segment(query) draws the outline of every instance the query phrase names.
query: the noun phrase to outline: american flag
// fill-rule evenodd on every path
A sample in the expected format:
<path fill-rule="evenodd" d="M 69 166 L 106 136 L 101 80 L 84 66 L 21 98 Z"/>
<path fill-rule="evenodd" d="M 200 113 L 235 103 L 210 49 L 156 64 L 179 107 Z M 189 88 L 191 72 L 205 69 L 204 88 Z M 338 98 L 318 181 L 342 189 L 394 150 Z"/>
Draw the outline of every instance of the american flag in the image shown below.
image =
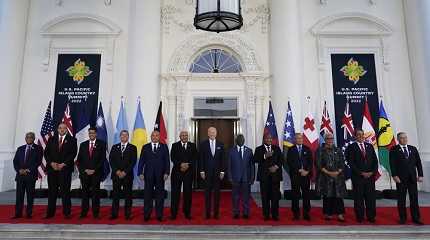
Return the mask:
<path fill-rule="evenodd" d="M 70 112 L 70 107 L 68 102 L 67 104 L 64 113 L 64 115 L 62 119 L 62 123 L 66 124 L 68 132 L 72 137 L 73 135 L 73 131 L 72 118 Z"/>
<path fill-rule="evenodd" d="M 51 101 L 50 101 L 45 113 L 44 119 L 41 128 L 40 135 L 38 138 L 38 145 L 43 146 L 41 147 L 45 148 L 49 138 L 53 136 L 54 128 L 53 121 L 51 113 Z M 43 158 L 42 163 L 38 168 L 38 178 L 41 179 L 45 176 L 46 176 L 46 162 L 45 158 Z"/>
<path fill-rule="evenodd" d="M 322 138 L 323 140 L 326 133 L 329 133 L 334 134 L 333 129 L 331 125 L 331 121 L 329 115 L 326 105 L 326 102 L 324 102 L 324 106 L 322 116 L 320 130 L 320 134 Z"/>

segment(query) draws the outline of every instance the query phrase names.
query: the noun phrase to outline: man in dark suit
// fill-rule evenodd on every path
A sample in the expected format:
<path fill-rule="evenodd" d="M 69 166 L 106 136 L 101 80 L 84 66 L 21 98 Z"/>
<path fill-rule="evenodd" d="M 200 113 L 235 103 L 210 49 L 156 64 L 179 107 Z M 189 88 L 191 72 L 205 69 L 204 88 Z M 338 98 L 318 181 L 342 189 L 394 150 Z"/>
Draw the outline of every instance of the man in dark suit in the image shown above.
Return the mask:
<path fill-rule="evenodd" d="M 120 133 L 120 143 L 113 145 L 110 152 L 109 157 L 109 161 L 111 166 L 112 172 L 111 176 L 113 184 L 112 201 L 111 220 L 118 218 L 119 204 L 121 193 L 124 195 L 125 199 L 125 217 L 127 220 L 131 220 L 132 197 L 132 188 L 134 176 L 133 170 L 137 160 L 137 150 L 136 146 L 128 142 L 129 140 L 129 134 L 127 130 L 122 130 Z"/>
<path fill-rule="evenodd" d="M 179 206 L 182 184 L 183 186 L 183 213 L 187 219 L 191 219 L 192 190 L 193 170 L 196 164 L 198 157 L 198 153 L 196 149 L 196 145 L 193 143 L 188 141 L 188 132 L 183 130 L 180 134 L 180 140 L 172 145 L 171 154 L 171 160 L 173 164 L 171 179 L 171 218 L 172 220 L 176 219 Z"/>
<path fill-rule="evenodd" d="M 16 186 L 16 193 L 15 216 L 12 218 L 21 218 L 24 204 L 24 199 L 26 193 L 27 195 L 27 199 L 26 214 L 27 218 L 32 218 L 32 212 L 34 199 L 35 187 L 35 183 L 38 177 L 38 168 L 42 162 L 43 154 L 43 148 L 40 146 L 34 143 L 35 138 L 35 134 L 32 132 L 28 132 L 25 136 L 26 144 L 19 147 L 16 152 L 13 161 L 14 168 L 16 172 L 16 178 L 15 176 Z"/>
<path fill-rule="evenodd" d="M 215 219 L 219 219 L 219 208 L 220 194 L 221 182 L 224 177 L 225 172 L 224 167 L 225 169 L 224 157 L 225 159 L 224 144 L 216 140 L 217 133 L 217 129 L 214 127 L 210 127 L 208 130 L 208 140 L 203 141 L 200 145 L 199 148 L 200 159 L 199 170 L 201 178 L 204 180 L 205 190 L 205 199 L 206 219 L 211 219 L 212 197 L 213 192 L 213 215 Z"/>
<path fill-rule="evenodd" d="M 374 148 L 371 144 L 364 141 L 364 131 L 358 128 L 355 133 L 356 142 L 349 145 L 345 152 L 345 156 L 352 170 L 352 177 L 351 175 L 354 201 L 354 208 L 357 221 L 361 223 L 364 219 L 364 214 L 366 211 L 367 220 L 371 223 L 375 223 L 376 211 L 375 179 L 375 177 L 378 173 L 378 160 Z"/>
<path fill-rule="evenodd" d="M 303 137 L 302 133 L 296 133 L 295 138 L 295 145 L 289 148 L 287 156 L 287 162 L 289 169 L 289 175 L 291 180 L 292 194 L 292 203 L 293 219 L 297 221 L 300 217 L 299 200 L 302 195 L 303 207 L 303 219 L 309 221 L 310 217 L 309 212 L 311 207 L 310 202 L 310 198 L 309 194 L 310 188 L 310 178 L 313 166 L 312 156 L 312 152 L 307 146 L 303 145 Z"/>
<path fill-rule="evenodd" d="M 390 151 L 390 165 L 392 176 L 396 184 L 398 199 L 397 203 L 398 207 L 399 219 L 400 217 L 399 223 L 404 224 L 407 218 L 406 209 L 406 194 L 409 193 L 410 207 L 411 216 L 414 223 L 421 225 L 423 224 L 420 219 L 420 212 L 418 202 L 417 182 L 423 182 L 423 172 L 421 160 L 417 148 L 408 144 L 407 134 L 403 132 L 398 132 L 397 137 L 399 144 L 393 147 Z"/>
<path fill-rule="evenodd" d="M 140 157 L 138 168 L 138 175 L 144 182 L 144 220 L 148 221 L 150 218 L 153 206 L 153 199 L 155 199 L 156 216 L 158 221 L 163 221 L 163 215 L 165 186 L 165 182 L 168 178 L 170 171 L 169 151 L 167 145 L 160 142 L 160 131 L 154 130 L 151 134 L 151 142 L 143 146 Z"/>
<path fill-rule="evenodd" d="M 279 219 L 279 201 L 281 196 L 280 191 L 280 183 L 282 180 L 282 154 L 279 146 L 272 144 L 272 136 L 269 134 L 265 134 L 263 141 L 264 143 L 256 148 L 254 158 L 256 163 L 258 163 L 257 179 L 260 183 L 260 191 L 262 200 L 264 221 L 270 220 L 270 213 L 273 220 L 278 221 Z"/>
<path fill-rule="evenodd" d="M 106 142 L 97 139 L 97 129 L 94 127 L 89 127 L 88 132 L 89 140 L 82 142 L 80 145 L 77 159 L 80 179 L 82 188 L 82 196 L 81 213 L 80 218 L 86 218 L 89 208 L 89 198 L 92 197 L 92 210 L 94 218 L 99 218 L 100 200 L 99 195 L 101 176 L 103 172 L 103 164 L 106 158 Z"/>
<path fill-rule="evenodd" d="M 236 145 L 231 148 L 228 154 L 228 177 L 232 184 L 232 192 L 233 214 L 233 219 L 238 219 L 240 215 L 239 201 L 241 200 L 242 204 L 243 218 L 248 219 L 250 214 L 249 200 L 250 200 L 251 185 L 252 185 L 255 179 L 255 166 L 253 157 L 253 153 L 251 149 L 244 145 L 245 139 L 243 135 L 239 134 L 236 138 Z"/>
<path fill-rule="evenodd" d="M 47 163 L 48 181 L 48 204 L 46 218 L 50 218 L 55 217 L 57 196 L 61 193 L 62 197 L 63 214 L 66 218 L 70 218 L 71 210 L 71 195 L 70 197 L 71 179 L 74 168 L 74 162 L 77 152 L 77 139 L 68 134 L 68 130 L 66 124 L 60 123 L 57 130 L 57 134 L 49 139 L 45 149 L 44 155 Z"/>

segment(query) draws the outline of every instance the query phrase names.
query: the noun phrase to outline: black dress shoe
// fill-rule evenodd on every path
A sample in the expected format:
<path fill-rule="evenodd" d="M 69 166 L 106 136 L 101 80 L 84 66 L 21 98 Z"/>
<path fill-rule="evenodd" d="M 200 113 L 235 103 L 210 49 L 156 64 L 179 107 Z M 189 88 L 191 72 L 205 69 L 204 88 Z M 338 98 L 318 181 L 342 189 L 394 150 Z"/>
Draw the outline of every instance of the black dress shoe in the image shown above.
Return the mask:
<path fill-rule="evenodd" d="M 300 220 L 300 216 L 298 215 L 294 215 L 293 217 L 293 221 L 297 221 Z"/>
<path fill-rule="evenodd" d="M 279 217 L 277 216 L 272 216 L 272 219 L 275 221 L 279 221 Z"/>
<path fill-rule="evenodd" d="M 414 222 L 413 223 L 417 225 L 423 225 L 424 224 L 421 220 L 417 219 L 412 221 Z"/>
<path fill-rule="evenodd" d="M 264 216 L 264 221 L 268 221 L 270 219 L 269 216 Z"/>
<path fill-rule="evenodd" d="M 369 221 L 369 222 L 373 224 L 374 223 L 376 222 L 375 218 L 371 218 L 367 220 Z"/>
<path fill-rule="evenodd" d="M 72 218 L 70 214 L 66 215 L 64 215 L 64 218 L 67 219 L 71 219 Z"/>
<path fill-rule="evenodd" d="M 118 216 L 112 216 L 108 219 L 110 220 L 114 220 L 118 218 Z"/>
<path fill-rule="evenodd" d="M 185 218 L 189 220 L 193 219 L 192 218 L 191 215 L 187 214 L 186 216 L 185 214 Z"/>
<path fill-rule="evenodd" d="M 147 222 L 151 219 L 150 218 L 149 216 L 145 216 L 144 219 L 145 222 Z"/>
<path fill-rule="evenodd" d="M 161 217 L 157 217 L 157 220 L 160 222 L 164 221 L 163 220 L 163 218 Z"/>
<path fill-rule="evenodd" d="M 235 219 L 239 219 L 239 214 L 234 214 L 233 218 Z"/>
<path fill-rule="evenodd" d="M 311 220 L 309 214 L 304 214 L 303 219 L 307 221 L 310 221 Z"/>
<path fill-rule="evenodd" d="M 43 218 L 46 219 L 50 219 L 54 217 L 54 215 L 47 215 Z"/>
<path fill-rule="evenodd" d="M 23 217 L 19 215 L 18 215 L 16 215 L 11 218 L 13 219 L 18 219 Z"/>
<path fill-rule="evenodd" d="M 214 217 L 214 219 L 219 219 L 219 215 L 217 214 L 215 214 Z"/>
<path fill-rule="evenodd" d="M 248 214 L 244 214 L 242 217 L 245 219 L 249 219 L 249 215 Z"/>
<path fill-rule="evenodd" d="M 88 215 L 81 214 L 79 218 L 82 219 L 86 218 L 87 216 Z"/>
<path fill-rule="evenodd" d="M 32 215 L 30 214 L 31 215 L 27 215 L 26 218 L 28 219 L 32 219 Z"/>
<path fill-rule="evenodd" d="M 170 216 L 170 218 L 168 219 L 172 220 L 176 220 L 177 217 L 175 216 Z"/>
<path fill-rule="evenodd" d="M 397 222 L 402 225 L 406 223 L 406 220 L 405 219 L 401 219 Z"/>
<path fill-rule="evenodd" d="M 210 214 L 206 214 L 205 219 L 207 220 L 211 218 L 211 215 Z"/>
<path fill-rule="evenodd" d="M 360 218 L 359 218 L 355 220 L 359 223 L 362 223 L 364 220 Z"/>
<path fill-rule="evenodd" d="M 132 219 L 131 215 L 126 215 L 125 218 L 127 220 L 131 220 Z"/>

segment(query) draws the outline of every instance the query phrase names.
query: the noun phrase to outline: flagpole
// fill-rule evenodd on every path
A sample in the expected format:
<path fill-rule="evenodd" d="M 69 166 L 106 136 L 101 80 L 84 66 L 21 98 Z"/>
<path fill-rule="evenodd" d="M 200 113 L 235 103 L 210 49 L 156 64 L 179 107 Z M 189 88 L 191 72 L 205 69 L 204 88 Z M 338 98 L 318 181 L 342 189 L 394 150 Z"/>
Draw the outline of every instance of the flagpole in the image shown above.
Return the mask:
<path fill-rule="evenodd" d="M 392 181 L 391 171 L 387 171 L 388 173 L 389 178 L 390 190 L 393 190 Z M 380 102 L 382 102 L 383 98 L 383 96 L 381 95 L 378 97 L 380 98 Z M 379 146 L 379 136 L 378 137 L 378 148 Z M 393 133 L 393 137 L 394 139 L 394 135 Z M 377 133 L 379 134 L 379 132 Z M 394 131 L 393 132 L 394 134 Z"/>

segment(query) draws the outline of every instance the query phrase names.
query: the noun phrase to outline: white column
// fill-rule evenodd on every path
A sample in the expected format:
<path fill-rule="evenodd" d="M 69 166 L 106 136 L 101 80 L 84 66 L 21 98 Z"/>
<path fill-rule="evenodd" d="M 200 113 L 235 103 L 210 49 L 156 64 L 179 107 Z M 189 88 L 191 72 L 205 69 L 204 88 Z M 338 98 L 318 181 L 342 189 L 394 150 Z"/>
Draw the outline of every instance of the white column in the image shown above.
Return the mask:
<path fill-rule="evenodd" d="M 295 118 L 301 118 L 301 106 L 304 101 L 303 90 L 303 55 L 299 0 L 272 0 L 271 3 L 271 56 L 270 63 L 272 76 L 271 89 L 271 96 L 280 138 L 282 137 L 282 132 L 284 120 L 287 109 L 287 103 L 290 98 Z"/>
<path fill-rule="evenodd" d="M 430 135 L 429 121 L 430 119 L 430 69 L 428 66 L 428 61 L 430 58 L 430 48 L 429 44 L 430 40 L 430 1 L 422 0 L 404 0 L 404 9 L 405 15 L 407 36 L 409 48 L 409 55 L 415 101 L 415 108 L 418 133 L 419 148 L 424 167 L 424 174 L 425 178 L 423 186 L 423 190 L 430 191 L 430 142 L 428 139 Z"/>
<path fill-rule="evenodd" d="M 27 25 L 27 21 L 30 4 L 29 0 L 4 0 L 0 2 L 0 67 L 1 77 L 0 98 L 3 102 L 0 105 L 0 112 L 2 115 L 2 124 L 0 124 L 0 130 L 1 134 L 0 143 L 0 191 L 8 190 L 14 187 L 14 172 L 11 162 L 15 149 L 14 143 L 15 141 L 16 123 L 21 77 L 22 73 L 23 59 L 25 48 Z M 20 136 L 24 142 L 24 136 Z"/>
<path fill-rule="evenodd" d="M 148 134 L 152 131 L 160 99 L 160 62 L 161 34 L 160 17 L 161 1 L 157 0 L 147 0 L 143 1 L 137 0 L 131 0 L 130 5 L 130 13 L 128 35 L 129 35 L 128 54 L 128 66 L 127 93 L 129 108 L 133 112 L 128 114 L 134 120 L 136 105 L 136 100 L 138 96 L 142 96 L 142 108 L 144 112 L 144 118 Z M 167 107 L 166 103 L 163 107 Z"/>

